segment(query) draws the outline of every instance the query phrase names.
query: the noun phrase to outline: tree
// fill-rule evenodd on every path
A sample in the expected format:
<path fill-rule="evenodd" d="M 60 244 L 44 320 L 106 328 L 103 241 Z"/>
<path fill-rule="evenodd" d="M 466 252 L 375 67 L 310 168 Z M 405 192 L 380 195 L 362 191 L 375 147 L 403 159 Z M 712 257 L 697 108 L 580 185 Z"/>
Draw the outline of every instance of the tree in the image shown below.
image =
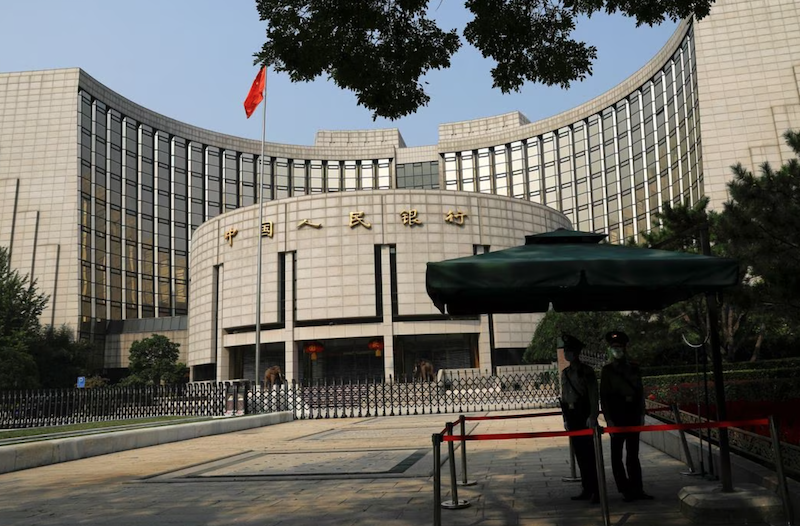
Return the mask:
<path fill-rule="evenodd" d="M 287 73 L 293 82 L 310 81 L 326 73 L 339 87 L 355 92 L 359 104 L 373 111 L 373 115 L 394 119 L 413 113 L 430 100 L 420 80 L 429 70 L 450 67 L 450 59 L 462 44 L 456 29 L 443 30 L 428 16 L 431 4 L 436 8 L 443 0 L 355 0 L 336 2 L 328 0 L 255 0 L 260 19 L 267 22 L 266 42 L 255 56 L 256 62 Z M 463 29 L 463 37 L 486 57 L 494 60 L 496 65 L 491 71 L 494 87 L 505 93 L 516 91 L 527 81 L 568 88 L 571 82 L 590 76 L 597 51 L 595 47 L 571 38 L 577 20 L 599 12 L 618 13 L 634 18 L 637 24 L 656 25 L 667 19 L 675 20 L 691 16 L 700 19 L 707 15 L 714 0 L 466 0 L 465 5 L 474 17 Z"/>
<path fill-rule="evenodd" d="M 39 333 L 40 326 L 39 317 L 47 304 L 48 296 L 38 293 L 35 280 L 31 281 L 27 275 L 23 276 L 11 268 L 9 249 L 0 246 L 0 389 L 14 389 L 35 387 L 39 384 L 36 364 L 29 352 L 30 346 Z"/>
<path fill-rule="evenodd" d="M 94 351 L 93 345 L 88 340 L 75 340 L 73 330 L 64 325 L 58 329 L 48 326 L 41 330 L 38 338 L 31 343 L 30 352 L 36 363 L 39 375 L 39 384 L 45 388 L 67 388 L 74 387 L 78 376 L 83 376 L 90 372 L 88 367 L 91 356 Z"/>
<path fill-rule="evenodd" d="M 564 332 L 568 333 L 582 341 L 586 346 L 582 352 L 594 354 L 604 354 L 606 350 L 605 335 L 608 331 L 623 329 L 623 314 L 616 312 L 561 312 L 549 311 L 537 326 L 531 341 L 523 356 L 523 363 L 534 363 L 551 362 L 556 360 L 556 352 L 557 338 Z"/>
<path fill-rule="evenodd" d="M 187 368 L 185 364 L 178 362 L 180 344 L 173 342 L 163 335 L 153 334 L 149 338 L 135 341 L 131 346 L 129 364 L 130 375 L 122 381 L 126 384 L 137 384 L 154 385 L 178 383 L 183 381 Z"/>
<path fill-rule="evenodd" d="M 796 234 L 800 231 L 800 133 L 789 131 L 784 134 L 787 143 L 798 157 L 787 162 L 776 171 L 767 163 L 761 164 L 760 175 L 755 175 L 739 164 L 732 167 L 734 178 L 728 185 L 730 200 L 724 205 L 719 224 L 719 236 L 730 248 L 731 253 L 746 264 L 756 283 L 762 286 L 765 302 L 788 315 L 796 318 L 800 313 L 800 275 L 797 271 L 800 260 L 800 243 Z"/>

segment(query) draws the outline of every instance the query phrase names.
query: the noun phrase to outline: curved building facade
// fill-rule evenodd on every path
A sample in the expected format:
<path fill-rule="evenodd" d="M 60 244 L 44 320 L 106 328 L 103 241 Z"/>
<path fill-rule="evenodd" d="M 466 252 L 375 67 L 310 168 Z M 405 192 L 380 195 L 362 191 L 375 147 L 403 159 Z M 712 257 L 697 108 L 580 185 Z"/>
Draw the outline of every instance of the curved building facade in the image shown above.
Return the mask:
<path fill-rule="evenodd" d="M 244 233 L 254 222 L 257 199 L 275 219 L 273 236 L 264 245 L 269 264 L 283 265 L 281 302 L 295 302 L 280 310 L 270 288 L 264 289 L 265 356 L 302 375 L 298 346 L 312 338 L 323 339 L 321 322 L 327 320 L 329 348 L 336 349 L 338 339 L 384 337 L 383 374 L 404 372 L 407 367 L 398 361 L 398 336 L 434 337 L 429 349 L 418 346 L 408 356 L 432 351 L 440 334 L 469 334 L 470 360 L 443 358 L 442 365 L 488 367 L 517 360 L 536 324 L 532 317 L 491 320 L 426 319 L 435 315 L 425 295 L 421 261 L 456 257 L 520 244 L 525 234 L 560 225 L 607 233 L 613 243 L 646 233 L 664 202 L 691 204 L 708 195 L 713 209 L 725 202 L 731 164 L 740 162 L 752 169 L 766 161 L 776 165 L 792 157 L 780 135 L 800 121 L 800 49 L 789 45 L 800 22 L 800 4 L 782 2 L 763 5 L 744 0 L 718 0 L 703 22 L 683 21 L 661 51 L 634 75 L 606 93 L 570 111 L 531 124 L 520 112 L 439 126 L 438 144 L 408 148 L 398 130 L 320 131 L 313 146 L 266 143 L 263 186 L 259 189 L 260 143 L 189 126 L 136 105 L 78 69 L 0 74 L 0 246 L 10 247 L 12 266 L 33 277 L 50 299 L 43 323 L 73 326 L 81 336 L 96 341 L 105 369 L 124 369 L 132 341 L 160 332 L 179 342 L 195 379 L 234 378 L 254 367 L 255 323 L 243 294 L 249 291 L 230 270 L 240 264 L 245 276 L 253 265 Z M 313 236 L 331 250 L 319 256 L 346 275 L 328 235 L 357 255 L 358 294 L 343 286 L 312 287 L 313 298 L 302 297 L 307 278 L 316 283 L 321 277 L 306 273 L 322 246 L 304 247 L 301 236 Z M 376 219 L 376 230 L 364 233 L 335 222 L 358 210 L 361 202 Z M 418 229 L 398 222 L 395 201 L 427 217 Z M 443 251 L 431 237 L 440 228 L 456 228 L 458 242 Z M 459 203 L 470 206 L 463 226 L 444 223 L 446 203 L 456 215 Z M 290 228 L 302 211 L 325 219 L 322 227 Z M 398 265 L 414 261 L 414 269 L 383 272 L 393 257 Z M 376 286 L 382 294 L 397 289 L 389 309 L 377 300 Z M 232 240 L 219 237 L 226 226 L 240 231 Z M 208 313 L 211 293 L 219 310 Z M 242 287 L 238 300 L 227 287 Z M 374 281 L 360 282 L 363 271 Z"/>
<path fill-rule="evenodd" d="M 564 214 L 538 204 L 496 196 L 437 190 L 373 190 L 286 198 L 263 205 L 261 224 L 257 205 L 238 209 L 207 221 L 194 232 L 191 250 L 192 299 L 189 320 L 189 364 L 214 364 L 214 371 L 197 368 L 195 377 L 252 378 L 254 374 L 258 240 L 262 245 L 260 371 L 279 364 L 290 378 L 410 376 L 416 358 L 431 359 L 437 368 L 489 367 L 518 360 L 513 351 L 525 348 L 532 335 L 531 315 L 501 315 L 454 319 L 440 314 L 427 295 L 425 284 L 426 263 L 520 245 L 526 234 L 545 232 L 570 225 Z M 314 362 L 308 354 L 309 343 L 323 346 Z M 383 345 L 378 357 L 368 344 L 376 340 Z"/>

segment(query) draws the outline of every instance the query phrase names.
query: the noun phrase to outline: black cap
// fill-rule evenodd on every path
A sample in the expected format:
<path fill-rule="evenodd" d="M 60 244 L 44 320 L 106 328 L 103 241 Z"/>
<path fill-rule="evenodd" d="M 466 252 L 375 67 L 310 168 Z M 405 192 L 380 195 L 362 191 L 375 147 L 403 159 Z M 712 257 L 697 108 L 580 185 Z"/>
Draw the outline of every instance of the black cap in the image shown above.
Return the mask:
<path fill-rule="evenodd" d="M 579 340 L 573 336 L 563 332 L 559 339 L 558 344 L 558 348 L 562 348 L 566 351 L 572 351 L 578 353 L 585 347 L 584 343 Z"/>
<path fill-rule="evenodd" d="M 615 344 L 624 346 L 628 344 L 629 340 L 628 336 L 624 332 L 620 331 L 611 331 L 606 334 L 605 338 L 609 345 L 613 345 Z"/>

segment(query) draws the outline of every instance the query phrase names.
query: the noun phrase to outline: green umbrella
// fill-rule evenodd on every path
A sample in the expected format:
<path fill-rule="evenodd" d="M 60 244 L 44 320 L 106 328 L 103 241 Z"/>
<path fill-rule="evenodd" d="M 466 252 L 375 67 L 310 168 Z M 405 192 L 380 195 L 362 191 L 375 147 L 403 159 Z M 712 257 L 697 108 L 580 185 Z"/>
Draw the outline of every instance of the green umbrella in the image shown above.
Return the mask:
<path fill-rule="evenodd" d="M 426 283 L 428 294 L 441 312 L 456 315 L 470 315 L 488 313 L 546 312 L 551 306 L 555 311 L 604 311 L 659 310 L 671 304 L 704 292 L 715 292 L 739 283 L 738 264 L 735 260 L 701 255 L 600 243 L 606 235 L 559 229 L 555 231 L 526 237 L 526 245 L 480 255 L 427 264 Z"/>

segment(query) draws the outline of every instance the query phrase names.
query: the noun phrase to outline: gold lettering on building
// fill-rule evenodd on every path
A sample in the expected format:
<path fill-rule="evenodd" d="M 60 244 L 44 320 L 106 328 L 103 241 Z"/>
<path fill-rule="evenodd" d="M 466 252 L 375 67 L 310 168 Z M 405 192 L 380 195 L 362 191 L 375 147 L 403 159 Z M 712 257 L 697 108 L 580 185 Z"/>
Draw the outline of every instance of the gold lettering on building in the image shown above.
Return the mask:
<path fill-rule="evenodd" d="M 269 221 L 261 224 L 261 236 L 266 237 L 273 238 L 274 232 L 274 223 L 271 221 Z"/>
<path fill-rule="evenodd" d="M 364 220 L 365 213 L 362 211 L 355 212 L 350 212 L 350 224 L 349 222 L 350 229 L 360 225 L 368 229 L 371 229 L 372 224 Z"/>
<path fill-rule="evenodd" d="M 308 219 L 302 219 L 298 224 L 297 228 L 299 229 L 305 226 L 308 226 L 317 229 L 321 228 L 323 226 L 319 223 L 314 223 L 312 222 Z"/>
<path fill-rule="evenodd" d="M 466 218 L 469 216 L 465 213 L 458 210 L 455 213 L 450 209 L 445 216 L 445 222 L 458 225 L 459 226 L 463 226 Z"/>
<path fill-rule="evenodd" d="M 417 225 L 422 225 L 422 223 L 418 217 L 418 212 L 415 208 L 410 210 L 403 210 L 400 214 L 402 221 L 403 225 L 410 227 Z"/>
<path fill-rule="evenodd" d="M 238 230 L 234 227 L 231 227 L 225 232 L 223 238 L 228 242 L 229 246 L 233 246 L 233 238 L 238 234 Z"/>

